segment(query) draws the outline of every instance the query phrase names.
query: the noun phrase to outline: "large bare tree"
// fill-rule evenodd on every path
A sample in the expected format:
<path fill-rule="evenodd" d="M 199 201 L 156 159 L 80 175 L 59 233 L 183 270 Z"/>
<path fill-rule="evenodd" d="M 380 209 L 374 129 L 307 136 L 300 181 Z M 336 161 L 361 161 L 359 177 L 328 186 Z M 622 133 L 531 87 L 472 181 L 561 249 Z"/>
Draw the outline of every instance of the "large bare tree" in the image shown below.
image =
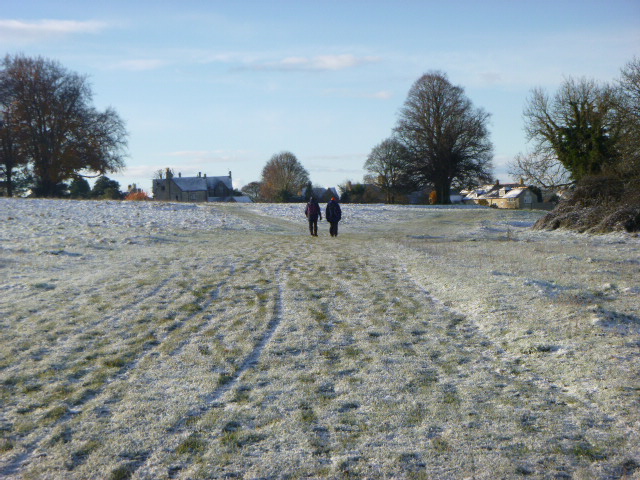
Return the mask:
<path fill-rule="evenodd" d="M 278 202 L 287 201 L 292 197 L 299 194 L 304 187 L 309 183 L 309 174 L 293 153 L 287 151 L 273 155 L 262 170 L 261 189 L 261 196 L 265 201 Z"/>
<path fill-rule="evenodd" d="M 493 149 L 487 125 L 489 114 L 480 108 L 475 108 L 465 95 L 462 87 L 452 85 L 444 73 L 435 71 L 425 74 L 414 83 L 400 112 L 399 120 L 395 131 L 397 136 L 407 148 L 412 158 L 407 170 L 415 182 L 421 185 L 433 185 L 437 194 L 438 203 L 450 203 L 450 190 L 453 183 L 463 186 L 480 181 L 490 180 L 492 171 L 492 155 Z"/>
<path fill-rule="evenodd" d="M 56 62 L 38 57 L 34 58 L 17 55 L 5 57 L 0 67 L 0 105 L 4 111 L 10 104 L 16 128 L 12 133 L 19 143 L 29 162 L 36 181 L 36 192 L 45 196 L 57 195 L 60 183 L 87 172 L 97 175 L 118 171 L 124 166 L 124 151 L 126 147 L 126 132 L 123 121 L 113 109 L 109 108 L 100 112 L 92 106 L 92 91 L 85 77 L 69 71 Z"/>

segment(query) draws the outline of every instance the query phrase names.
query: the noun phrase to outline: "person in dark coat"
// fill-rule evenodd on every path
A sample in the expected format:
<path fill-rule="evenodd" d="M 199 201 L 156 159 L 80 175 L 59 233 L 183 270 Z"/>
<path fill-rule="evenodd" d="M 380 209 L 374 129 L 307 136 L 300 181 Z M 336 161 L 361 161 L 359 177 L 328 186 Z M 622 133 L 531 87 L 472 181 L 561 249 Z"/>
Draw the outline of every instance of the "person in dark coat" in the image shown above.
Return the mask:
<path fill-rule="evenodd" d="M 305 214 L 308 220 L 310 233 L 313 236 L 317 236 L 317 226 L 318 218 L 322 221 L 321 209 L 319 205 L 315 199 L 311 197 L 308 202 L 305 209 Z"/>
<path fill-rule="evenodd" d="M 341 219 L 341 210 L 340 206 L 335 197 L 332 197 L 328 203 L 326 207 L 325 216 L 326 220 L 330 223 L 330 235 L 333 237 L 337 237 L 338 233 L 338 223 Z"/>

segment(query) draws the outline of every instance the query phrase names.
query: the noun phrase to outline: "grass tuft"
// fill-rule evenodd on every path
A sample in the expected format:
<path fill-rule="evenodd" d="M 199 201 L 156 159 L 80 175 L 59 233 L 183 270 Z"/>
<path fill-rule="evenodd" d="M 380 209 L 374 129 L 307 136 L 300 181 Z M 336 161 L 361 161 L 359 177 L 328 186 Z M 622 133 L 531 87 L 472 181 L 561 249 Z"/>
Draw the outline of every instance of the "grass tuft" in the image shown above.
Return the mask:
<path fill-rule="evenodd" d="M 135 470 L 135 466 L 130 464 L 126 464 L 118 467 L 111 472 L 109 476 L 109 480 L 128 480 L 132 477 Z"/>
<path fill-rule="evenodd" d="M 182 441 L 176 449 L 176 453 L 180 455 L 191 455 L 204 452 L 206 449 L 207 444 L 197 433 L 193 433 L 188 437 Z"/>
<path fill-rule="evenodd" d="M 15 448 L 15 444 L 10 440 L 9 439 L 5 439 L 0 441 L 0 452 L 4 453 L 12 450 Z"/>

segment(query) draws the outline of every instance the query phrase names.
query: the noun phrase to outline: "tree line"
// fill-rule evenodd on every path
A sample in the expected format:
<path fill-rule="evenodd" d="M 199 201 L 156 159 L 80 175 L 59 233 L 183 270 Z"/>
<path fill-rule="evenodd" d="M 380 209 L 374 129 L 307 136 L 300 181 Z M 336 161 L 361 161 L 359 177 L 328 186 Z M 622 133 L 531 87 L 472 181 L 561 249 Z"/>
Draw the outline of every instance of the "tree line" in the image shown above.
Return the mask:
<path fill-rule="evenodd" d="M 640 60 L 634 59 L 622 68 L 620 78 L 611 84 L 584 78 L 567 78 L 553 96 L 540 88 L 533 88 L 523 111 L 525 133 L 532 146 L 530 152 L 518 154 L 509 164 L 509 174 L 537 188 L 551 189 L 569 185 L 597 175 L 604 175 L 640 181 Z M 382 192 L 387 203 L 395 203 L 400 196 L 419 189 L 431 189 L 436 203 L 450 203 L 450 188 L 470 188 L 485 183 L 493 183 L 493 148 L 488 127 L 490 114 L 472 104 L 461 86 L 453 85 L 444 72 L 432 71 L 422 76 L 411 86 L 391 136 L 373 147 L 365 163 L 365 184 L 373 185 Z M 297 198 L 295 193 L 309 183 L 308 174 L 292 153 L 286 152 L 273 157 L 263 169 L 261 181 L 249 184 L 244 191 L 255 199 L 270 201 L 284 201 Z M 342 189 L 355 201 L 366 200 L 366 185 L 347 182 Z"/>
<path fill-rule="evenodd" d="M 509 174 L 538 189 L 555 189 L 575 184 L 587 179 L 597 185 L 598 176 L 624 180 L 625 184 L 640 184 L 640 59 L 634 59 L 621 68 L 621 77 L 610 84 L 586 78 L 567 78 L 553 96 L 540 88 L 533 88 L 523 110 L 524 129 L 532 150 L 517 155 L 509 164 Z M 413 84 L 399 113 L 397 123 L 390 136 L 373 147 L 364 164 L 364 184 L 345 183 L 342 187 L 344 200 L 360 201 L 379 200 L 375 195 L 368 195 L 366 184 L 375 186 L 384 196 L 384 202 L 395 203 L 402 196 L 415 190 L 430 189 L 435 203 L 449 203 L 451 188 L 470 188 L 486 183 L 493 183 L 493 148 L 488 127 L 490 114 L 472 104 L 461 86 L 453 85 L 444 72 L 432 71 L 423 75 Z M 261 181 L 246 185 L 242 192 L 257 200 L 270 201 L 299 200 L 299 190 L 310 184 L 307 172 L 290 151 L 273 156 L 263 170 Z"/>
<path fill-rule="evenodd" d="M 124 123 L 112 107 L 100 112 L 92 104 L 92 92 L 86 77 L 67 70 L 55 61 L 16 55 L 5 57 L 0 64 L 0 177 L 9 196 L 29 189 L 37 196 L 117 197 L 119 190 L 105 174 L 123 169 L 127 137 Z M 585 78 L 568 78 L 554 95 L 535 87 L 526 102 L 523 114 L 525 131 L 532 148 L 527 152 L 518 154 L 509 165 L 509 175 L 541 188 L 552 188 L 574 183 L 595 175 L 606 175 L 637 180 L 640 174 L 640 60 L 634 59 L 623 68 L 619 79 L 609 84 Z M 366 183 L 375 186 L 383 195 L 386 203 L 394 203 L 410 191 L 431 188 L 436 203 L 449 203 L 451 189 L 470 187 L 493 181 L 493 147 L 488 126 L 490 114 L 472 103 L 461 86 L 451 84 L 445 72 L 433 71 L 421 76 L 411 87 L 390 136 L 373 147 L 364 164 L 364 184 L 344 183 L 344 200 L 367 201 Z M 255 200 L 274 202 L 299 201 L 308 197 L 312 191 L 309 174 L 292 152 L 284 151 L 272 156 L 262 170 L 261 179 L 243 187 L 242 192 Z M 98 188 L 89 189 L 86 178 L 99 177 Z"/>
<path fill-rule="evenodd" d="M 31 58 L 21 55 L 7 56 L 0 62 L 0 173 L 8 196 L 28 189 L 38 196 L 51 197 L 64 195 L 70 187 L 83 191 L 86 187 L 81 180 L 87 178 L 104 177 L 105 173 L 116 172 L 123 168 L 127 138 L 124 122 L 113 108 L 99 111 L 92 104 L 92 91 L 86 77 L 70 71 L 57 62 L 39 57 Z"/>
<path fill-rule="evenodd" d="M 640 181 L 640 60 L 634 59 L 622 69 L 620 79 L 612 83 L 601 83 L 585 78 L 565 80 L 553 97 L 541 88 L 534 88 L 526 102 L 523 114 L 525 133 L 532 146 L 531 151 L 518 154 L 509 165 L 510 175 L 538 188 L 551 189 L 574 184 L 584 179 L 600 175 Z M 416 188 L 432 187 L 438 203 L 448 203 L 450 187 L 472 187 L 491 180 L 492 168 L 491 162 L 492 150 L 487 124 L 489 114 L 473 106 L 465 96 L 462 87 L 452 85 L 443 72 L 432 72 L 424 75 L 414 83 L 400 112 L 398 122 L 390 137 L 374 147 L 364 165 L 368 173 L 364 180 L 384 190 L 387 203 L 394 203 L 398 195 Z"/>
<path fill-rule="evenodd" d="M 398 194 L 430 184 L 436 189 L 440 203 L 449 203 L 449 192 L 453 184 L 468 184 L 489 179 L 491 175 L 492 146 L 487 125 L 489 114 L 473 106 L 461 87 L 452 85 L 445 74 L 440 72 L 432 72 L 422 76 L 410 90 L 393 136 L 374 147 L 364 166 L 369 173 L 364 179 L 383 190 L 387 203 L 394 203 Z M 308 198 L 312 191 L 308 173 L 292 153 L 283 152 L 272 157 L 264 167 L 260 181 L 250 183 L 241 190 L 254 200 L 276 202 L 280 201 L 301 200 L 303 190 Z M 344 201 L 367 201 L 366 186 L 347 182 L 342 187 Z"/>

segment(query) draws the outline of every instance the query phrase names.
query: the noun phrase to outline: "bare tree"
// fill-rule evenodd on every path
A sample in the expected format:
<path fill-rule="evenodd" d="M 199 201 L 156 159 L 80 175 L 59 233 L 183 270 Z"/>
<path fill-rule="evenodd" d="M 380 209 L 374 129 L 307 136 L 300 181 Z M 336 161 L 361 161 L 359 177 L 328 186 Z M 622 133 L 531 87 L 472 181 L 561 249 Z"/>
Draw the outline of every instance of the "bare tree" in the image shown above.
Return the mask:
<path fill-rule="evenodd" d="M 242 187 L 241 192 L 242 193 L 250 198 L 254 202 L 260 201 L 260 196 L 261 184 L 260 182 L 254 181 Z"/>
<path fill-rule="evenodd" d="M 281 152 L 281 153 L 273 155 L 262 170 L 261 191 L 261 196 L 265 201 L 279 202 L 286 201 L 295 195 L 299 194 L 304 187 L 309 183 L 309 175 L 305 168 L 304 168 L 292 152 Z"/>
<path fill-rule="evenodd" d="M 621 136 L 620 143 L 622 163 L 619 167 L 622 174 L 632 173 L 636 176 L 640 174 L 640 58 L 636 57 L 632 61 L 628 62 L 622 70 L 619 82 L 620 97 L 619 120 L 621 127 Z"/>
<path fill-rule="evenodd" d="M 24 150 L 20 148 L 19 140 L 16 134 L 17 126 L 14 121 L 14 116 L 12 110 L 13 104 L 2 105 L 0 113 L 0 178 L 4 178 L 6 192 L 7 196 L 12 197 L 14 192 L 16 170 L 27 164 L 27 159 Z"/>
<path fill-rule="evenodd" d="M 166 167 L 168 168 L 155 170 L 153 174 L 153 179 L 161 180 L 167 178 L 171 178 L 174 176 L 174 172 L 172 168 Z"/>
<path fill-rule="evenodd" d="M 431 72 L 424 75 L 414 83 L 400 112 L 400 117 L 395 131 L 399 139 L 407 148 L 412 158 L 408 166 L 408 173 L 417 184 L 424 185 L 432 184 L 437 192 L 438 203 L 450 203 L 450 190 L 452 183 L 465 184 L 478 179 L 487 179 L 491 177 L 492 165 L 492 147 L 487 126 L 489 114 L 479 108 L 475 108 L 465 95 L 462 87 L 452 85 L 445 74 L 441 72 Z"/>
<path fill-rule="evenodd" d="M 386 203 L 395 203 L 397 193 L 407 186 L 408 182 L 406 167 L 409 160 L 409 154 L 407 149 L 401 142 L 394 138 L 389 138 L 374 147 L 368 157 L 364 165 L 365 170 L 369 172 L 368 178 L 385 193 Z"/>
<path fill-rule="evenodd" d="M 116 172 L 124 166 L 124 150 L 126 146 L 126 131 L 122 120 L 113 109 L 108 108 L 104 111 L 98 111 L 91 105 L 92 93 L 86 78 L 68 71 L 56 62 L 40 58 L 33 58 L 18 55 L 5 57 L 0 68 L 0 105 L 12 105 L 16 128 L 14 135 L 19 141 L 30 164 L 37 183 L 37 192 L 45 196 L 55 195 L 61 183 L 65 180 L 79 176 L 83 172 L 92 172 L 99 176 L 109 172 Z"/>
<path fill-rule="evenodd" d="M 509 174 L 514 178 L 521 179 L 528 184 L 532 184 L 542 188 L 553 189 L 558 187 L 565 186 L 570 183 L 570 174 L 558 160 L 555 155 L 542 153 L 530 153 L 528 154 L 519 154 L 508 164 Z"/>

